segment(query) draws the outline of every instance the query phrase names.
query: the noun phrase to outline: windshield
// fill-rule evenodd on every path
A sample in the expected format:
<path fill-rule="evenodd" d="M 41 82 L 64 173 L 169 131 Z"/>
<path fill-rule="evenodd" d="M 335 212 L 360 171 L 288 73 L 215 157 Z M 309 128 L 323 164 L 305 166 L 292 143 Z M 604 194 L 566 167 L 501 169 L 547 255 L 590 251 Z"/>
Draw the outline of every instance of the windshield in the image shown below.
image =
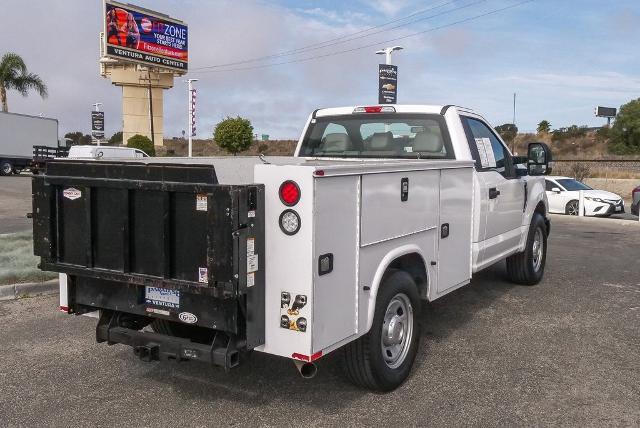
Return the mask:
<path fill-rule="evenodd" d="M 453 158 L 450 140 L 443 117 L 438 115 L 388 113 L 390 114 L 358 114 L 315 118 L 310 124 L 300 149 L 299 156 L 310 157 L 361 157 L 384 158 Z"/>
<path fill-rule="evenodd" d="M 592 190 L 592 188 L 576 180 L 572 179 L 558 179 L 557 181 L 565 190 L 570 191 L 588 190 Z"/>

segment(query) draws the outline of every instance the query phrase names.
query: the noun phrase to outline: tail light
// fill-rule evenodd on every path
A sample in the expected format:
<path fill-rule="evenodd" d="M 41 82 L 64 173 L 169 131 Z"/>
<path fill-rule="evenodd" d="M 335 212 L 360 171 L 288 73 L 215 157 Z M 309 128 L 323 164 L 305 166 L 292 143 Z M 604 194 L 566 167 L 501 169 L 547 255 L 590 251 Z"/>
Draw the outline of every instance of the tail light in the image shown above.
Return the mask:
<path fill-rule="evenodd" d="M 287 235 L 292 235 L 296 234 L 299 230 L 301 226 L 301 220 L 297 212 L 291 209 L 287 209 L 281 213 L 279 220 L 281 231 Z"/>
<path fill-rule="evenodd" d="M 299 186 L 293 181 L 289 180 L 282 183 L 279 189 L 279 194 L 281 202 L 285 205 L 290 207 L 296 205 L 299 201 L 301 196 L 301 192 Z"/>
<path fill-rule="evenodd" d="M 366 106 L 362 107 L 356 107 L 353 111 L 353 113 L 390 113 L 388 112 L 394 113 L 396 112 L 395 108 L 391 106 Z"/>

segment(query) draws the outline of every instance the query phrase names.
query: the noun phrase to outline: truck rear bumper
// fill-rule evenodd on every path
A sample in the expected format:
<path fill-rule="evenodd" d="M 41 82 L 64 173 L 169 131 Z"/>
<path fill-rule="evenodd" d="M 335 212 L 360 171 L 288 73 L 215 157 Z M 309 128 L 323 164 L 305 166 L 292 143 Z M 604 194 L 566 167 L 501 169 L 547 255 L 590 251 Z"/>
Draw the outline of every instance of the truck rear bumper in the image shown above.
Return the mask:
<path fill-rule="evenodd" d="M 117 321 L 118 313 L 109 311 L 103 311 L 96 329 L 96 338 L 98 342 L 107 342 L 110 346 L 117 343 L 131 346 L 135 355 L 145 362 L 165 360 L 183 361 L 196 360 L 222 367 L 226 370 L 235 367 L 239 364 L 239 356 L 238 343 L 227 335 L 218 331 L 213 338 L 211 344 L 204 344 L 195 342 L 189 339 L 150 332 L 140 331 L 120 326 Z"/>

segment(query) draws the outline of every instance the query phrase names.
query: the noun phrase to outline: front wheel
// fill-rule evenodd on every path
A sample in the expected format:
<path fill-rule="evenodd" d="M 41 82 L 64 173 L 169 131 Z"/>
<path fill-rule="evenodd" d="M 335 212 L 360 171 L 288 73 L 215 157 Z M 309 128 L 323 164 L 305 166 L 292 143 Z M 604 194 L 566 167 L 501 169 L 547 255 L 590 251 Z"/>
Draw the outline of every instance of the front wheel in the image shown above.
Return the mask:
<path fill-rule="evenodd" d="M 568 202 L 565 208 L 565 213 L 566 215 L 577 216 L 579 215 L 579 201 L 577 200 L 573 200 Z"/>
<path fill-rule="evenodd" d="M 547 228 L 543 216 L 538 213 L 534 213 L 531 223 L 524 251 L 513 255 L 506 259 L 508 278 L 513 282 L 525 285 L 534 285 L 540 282 L 543 276 L 546 261 L 547 243 Z"/>
<path fill-rule="evenodd" d="M 4 161 L 0 161 L 0 175 L 4 176 L 11 175 L 13 172 L 13 166 L 9 161 L 3 160 Z"/>
<path fill-rule="evenodd" d="M 390 391 L 401 385 L 408 377 L 417 352 L 420 332 L 418 318 L 421 304 L 415 282 L 409 274 L 403 271 L 394 270 L 385 277 L 378 292 L 373 322 L 370 330 L 367 334 L 344 346 L 344 364 L 347 375 L 357 385 L 376 391 Z"/>

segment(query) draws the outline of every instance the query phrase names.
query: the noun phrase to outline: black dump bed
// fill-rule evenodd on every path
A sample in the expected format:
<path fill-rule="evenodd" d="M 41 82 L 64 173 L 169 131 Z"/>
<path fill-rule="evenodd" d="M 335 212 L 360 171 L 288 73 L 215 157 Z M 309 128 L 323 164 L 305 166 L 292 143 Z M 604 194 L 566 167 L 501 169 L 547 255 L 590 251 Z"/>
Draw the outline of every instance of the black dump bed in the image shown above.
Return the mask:
<path fill-rule="evenodd" d="M 264 187 L 260 185 L 218 185 L 213 165 L 201 165 L 69 160 L 54 160 L 47 163 L 45 174 L 33 177 L 34 253 L 41 258 L 41 269 L 69 274 L 69 310 L 78 313 L 99 309 L 183 323 L 223 332 L 252 348 L 264 343 Z"/>

